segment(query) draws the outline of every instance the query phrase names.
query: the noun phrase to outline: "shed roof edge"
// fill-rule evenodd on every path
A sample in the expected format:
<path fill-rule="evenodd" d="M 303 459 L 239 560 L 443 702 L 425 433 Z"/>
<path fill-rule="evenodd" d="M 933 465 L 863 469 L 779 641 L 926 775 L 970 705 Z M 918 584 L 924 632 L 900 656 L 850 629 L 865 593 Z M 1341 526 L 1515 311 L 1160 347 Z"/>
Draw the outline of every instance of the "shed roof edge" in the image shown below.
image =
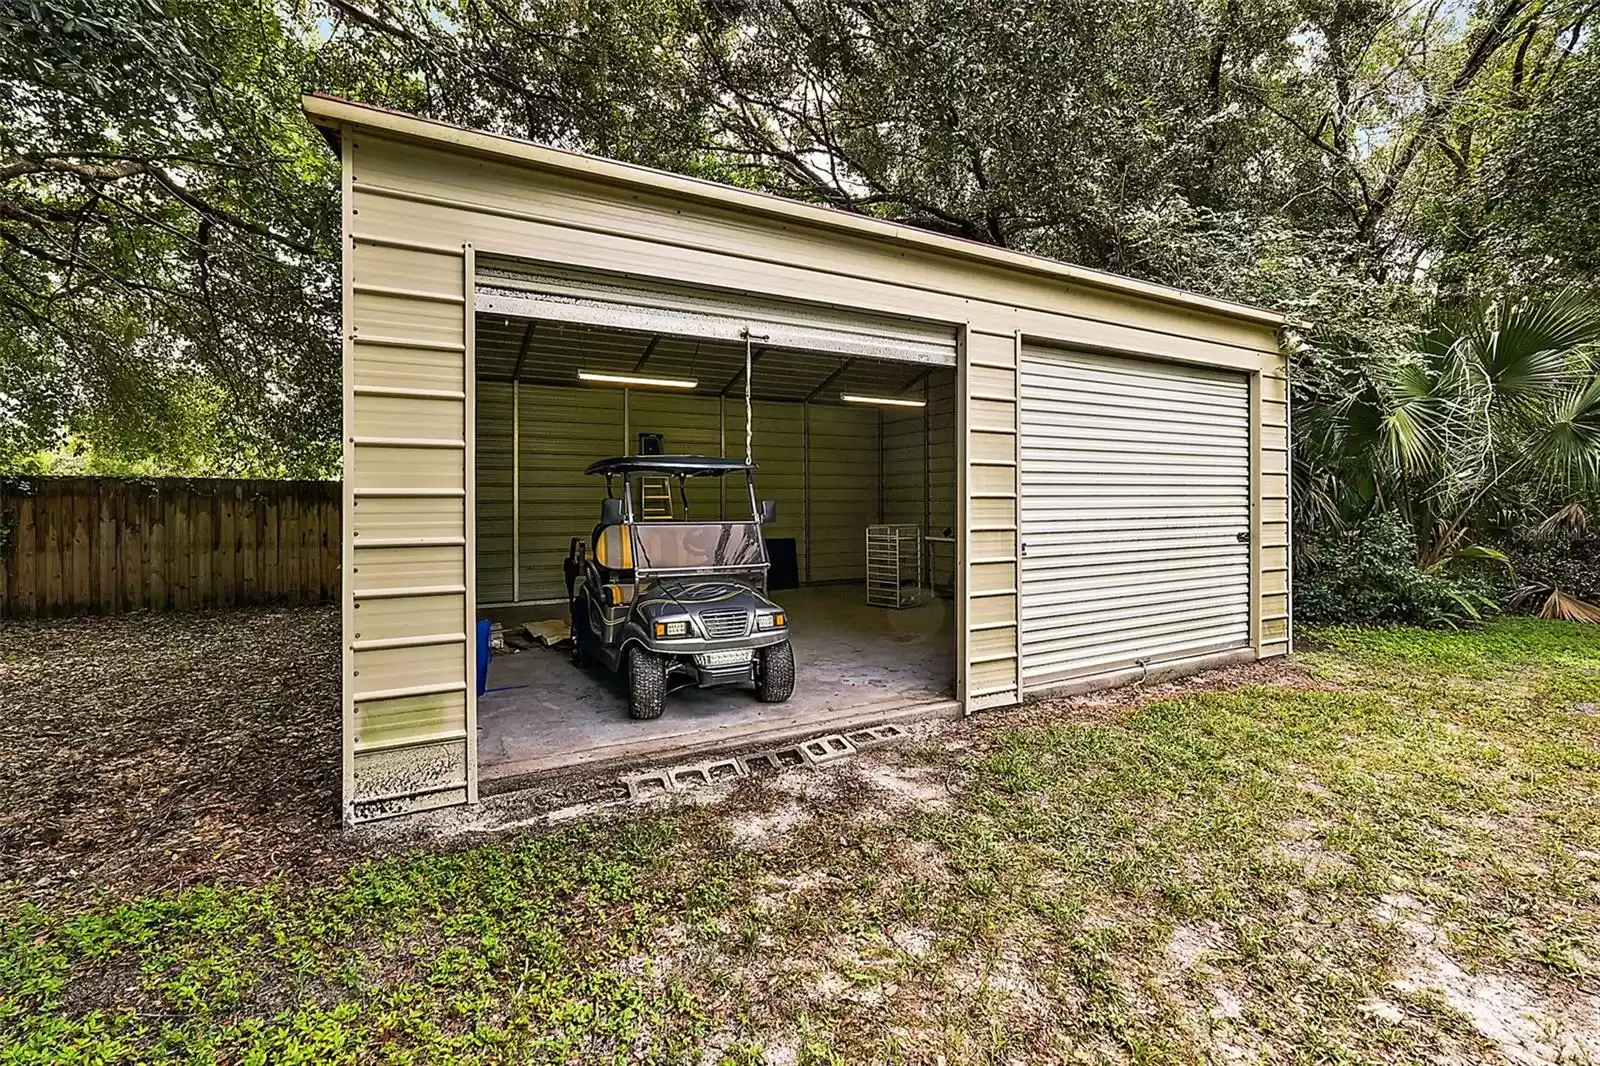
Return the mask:
<path fill-rule="evenodd" d="M 772 218 L 909 246 L 957 258 L 1050 277 L 1119 294 L 1279 328 L 1299 324 L 1283 313 L 1066 263 L 1041 256 L 938 233 L 903 224 L 642 166 L 545 146 L 535 142 L 485 132 L 319 93 L 302 95 L 302 107 L 313 124 L 330 135 L 343 126 L 367 128 L 408 140 L 506 160 L 535 168 L 742 210 Z"/>

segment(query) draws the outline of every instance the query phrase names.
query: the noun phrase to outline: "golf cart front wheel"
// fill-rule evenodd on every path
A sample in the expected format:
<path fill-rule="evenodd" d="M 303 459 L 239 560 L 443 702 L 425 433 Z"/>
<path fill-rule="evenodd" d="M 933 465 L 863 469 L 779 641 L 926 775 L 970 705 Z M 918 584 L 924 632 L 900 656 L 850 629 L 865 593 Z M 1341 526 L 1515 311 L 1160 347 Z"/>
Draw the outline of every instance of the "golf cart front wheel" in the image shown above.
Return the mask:
<path fill-rule="evenodd" d="M 757 654 L 757 694 L 760 701 L 770 703 L 779 703 L 787 701 L 793 693 L 795 674 L 795 666 L 791 643 L 785 642 L 761 649 Z"/>
<path fill-rule="evenodd" d="M 627 656 L 629 712 L 633 719 L 646 720 L 659 718 L 664 711 L 667 686 L 666 661 L 660 656 L 638 646 L 630 649 Z"/>

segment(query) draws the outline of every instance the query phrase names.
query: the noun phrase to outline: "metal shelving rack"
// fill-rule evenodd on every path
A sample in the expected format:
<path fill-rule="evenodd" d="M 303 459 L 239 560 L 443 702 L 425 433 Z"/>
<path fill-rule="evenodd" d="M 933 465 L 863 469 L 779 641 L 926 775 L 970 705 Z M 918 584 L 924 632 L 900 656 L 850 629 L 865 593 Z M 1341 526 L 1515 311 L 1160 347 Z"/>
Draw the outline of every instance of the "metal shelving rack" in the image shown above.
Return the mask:
<path fill-rule="evenodd" d="M 921 601 L 921 531 L 918 526 L 907 524 L 868 525 L 866 533 L 867 577 L 867 601 L 868 605 L 898 609 L 918 605 Z"/>

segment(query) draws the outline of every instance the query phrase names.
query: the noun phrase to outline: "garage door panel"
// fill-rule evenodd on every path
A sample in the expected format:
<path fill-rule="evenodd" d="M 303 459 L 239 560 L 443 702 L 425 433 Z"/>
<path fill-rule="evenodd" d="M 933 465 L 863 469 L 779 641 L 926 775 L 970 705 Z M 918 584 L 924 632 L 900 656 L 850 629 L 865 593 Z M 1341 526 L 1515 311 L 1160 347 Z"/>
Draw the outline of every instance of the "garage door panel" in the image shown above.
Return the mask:
<path fill-rule="evenodd" d="M 1248 596 L 1240 595 L 1183 604 L 1164 604 L 1159 616 L 1120 611 L 1120 617 L 1107 612 L 1092 612 L 1052 619 L 1049 626 L 1032 624 L 1023 646 L 1043 649 L 1045 655 L 1065 655 L 1076 650 L 1098 648 L 1124 641 L 1132 641 L 1148 637 L 1180 636 L 1193 631 L 1226 628 L 1242 619 L 1248 621 Z"/>
<path fill-rule="evenodd" d="M 1242 419 L 1247 420 L 1247 415 L 1217 412 L 1218 405 L 1227 399 L 1198 397 L 1153 390 L 1135 395 L 1124 395 L 1103 391 L 1104 386 L 1078 388 L 1049 388 L 1030 395 L 1028 402 L 1042 413 L 1047 413 L 1051 406 L 1068 405 L 1075 411 L 1089 417 L 1116 417 L 1150 419 L 1163 423 L 1196 425 L 1201 427 L 1232 424 Z"/>
<path fill-rule="evenodd" d="M 1044 440 L 1063 435 L 1063 431 L 1074 431 L 1072 437 L 1111 439 L 1187 445 L 1211 446 L 1221 442 L 1237 442 L 1240 423 L 1209 423 L 1188 419 L 1164 418 L 1156 414 L 1136 416 L 1128 412 L 1099 413 L 1092 410 L 1069 412 L 1054 409 L 1041 411 L 1024 404 L 1025 425 L 1024 446 L 1031 445 L 1039 434 Z"/>
<path fill-rule="evenodd" d="M 1250 529 L 1251 473 L 1249 386 L 1246 377 L 1210 369 L 1045 349 L 1024 349 L 1022 365 L 1021 452 L 1022 575 L 1021 606 L 1024 687 L 1033 689 L 1142 662 L 1155 663 L 1249 644 L 1251 548 L 1239 537 Z"/>
<path fill-rule="evenodd" d="M 1142 468 L 1155 465 L 1177 472 L 1200 470 L 1236 461 L 1247 456 L 1247 450 L 1238 447 L 1216 448 L 1185 448 L 1182 454 L 1174 454 L 1167 443 L 1141 446 L 1134 442 L 1092 442 L 1074 447 L 1058 446 L 1036 440 L 1025 441 L 1022 454 L 1031 464 L 1048 464 L 1067 469 L 1086 467 L 1097 469 L 1111 469 Z"/>
<path fill-rule="evenodd" d="M 1233 638 L 1232 628 L 1212 634 L 1189 633 L 1175 640 L 1152 640 L 1142 637 L 1134 642 L 1100 645 L 1056 667 L 1057 671 L 1070 668 L 1077 677 L 1092 675 L 1139 666 L 1153 667 L 1172 661 L 1234 649 L 1239 646 Z"/>
<path fill-rule="evenodd" d="M 1157 664 L 1156 653 L 1163 650 L 1174 658 L 1196 653 L 1190 648 L 1211 647 L 1221 640 L 1233 644 L 1238 625 L 1248 623 L 1248 602 L 1222 604 L 1211 618 L 1197 622 L 1192 618 L 1179 618 L 1136 624 L 1107 625 L 1104 621 L 1088 621 L 1080 626 L 1067 626 L 1033 635 L 1036 630 L 1031 626 L 1023 643 L 1025 653 L 1042 663 L 1068 664 L 1092 656 L 1128 657 L 1135 662 L 1141 659 L 1152 665 Z"/>
<path fill-rule="evenodd" d="M 1030 598 L 1024 614 L 1058 608 L 1066 608 L 1152 594 L 1169 594 L 1177 600 L 1192 592 L 1212 596 L 1229 591 L 1236 586 L 1240 575 L 1239 567 L 1229 565 L 1197 568 L 1181 572 L 1150 575 L 1145 573 L 1116 574 L 1087 579 L 1076 574 L 1065 580 L 1029 580 Z"/>

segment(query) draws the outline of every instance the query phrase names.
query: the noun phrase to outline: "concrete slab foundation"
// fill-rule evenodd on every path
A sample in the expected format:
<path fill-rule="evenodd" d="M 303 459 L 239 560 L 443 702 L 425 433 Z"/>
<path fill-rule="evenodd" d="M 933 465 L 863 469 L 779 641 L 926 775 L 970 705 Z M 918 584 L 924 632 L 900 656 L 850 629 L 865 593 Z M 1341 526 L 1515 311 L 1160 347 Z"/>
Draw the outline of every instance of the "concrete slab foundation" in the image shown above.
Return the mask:
<path fill-rule="evenodd" d="M 797 667 L 795 694 L 784 704 L 759 704 L 750 686 L 678 690 L 669 695 L 666 713 L 655 721 L 635 721 L 627 715 L 625 691 L 620 678 L 601 669 L 574 668 L 565 652 L 539 648 L 494 658 L 489 669 L 489 690 L 478 702 L 479 756 L 482 779 L 488 782 L 569 767 L 679 755 L 725 743 L 757 743 L 766 735 L 789 737 L 822 732 L 842 732 L 891 717 L 911 706 L 948 712 L 954 689 L 954 604 L 936 597 L 919 607 L 897 610 L 868 607 L 861 586 L 833 586 L 781 591 L 773 595 L 789 614 Z M 536 612 L 521 610 L 507 617 L 527 617 Z"/>

